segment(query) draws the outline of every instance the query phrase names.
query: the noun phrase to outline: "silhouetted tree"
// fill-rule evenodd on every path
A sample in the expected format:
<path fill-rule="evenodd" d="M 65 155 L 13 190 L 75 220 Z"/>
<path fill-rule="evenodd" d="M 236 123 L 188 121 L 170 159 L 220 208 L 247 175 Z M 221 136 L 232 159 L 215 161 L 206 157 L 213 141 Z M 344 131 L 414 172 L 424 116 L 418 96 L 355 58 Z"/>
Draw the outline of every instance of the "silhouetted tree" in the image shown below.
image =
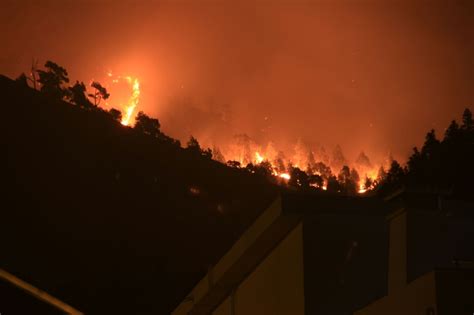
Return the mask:
<path fill-rule="evenodd" d="M 272 177 L 272 168 L 271 164 L 267 161 L 261 161 L 263 162 L 256 164 L 250 163 L 244 168 L 249 172 L 268 179 L 270 180 L 274 179 Z"/>
<path fill-rule="evenodd" d="M 225 159 L 223 155 L 220 150 L 216 147 L 214 147 L 214 149 L 212 151 L 212 157 L 213 159 L 222 163 L 225 164 Z"/>
<path fill-rule="evenodd" d="M 38 81 L 41 85 L 40 91 L 53 98 L 59 99 L 63 99 L 69 91 L 63 88 L 63 84 L 69 83 L 68 73 L 67 73 L 66 69 L 51 61 L 46 61 L 45 66 L 46 70 L 37 70 L 39 77 Z"/>
<path fill-rule="evenodd" d="M 374 182 L 372 179 L 366 176 L 364 183 L 364 188 L 367 190 L 371 190 L 373 187 L 375 183 Z"/>
<path fill-rule="evenodd" d="M 297 167 L 294 167 L 290 166 L 289 168 L 289 172 L 290 178 L 288 181 L 288 185 L 296 188 L 300 188 L 305 189 L 309 188 L 309 181 L 308 174 L 307 174 L 303 171 Z"/>
<path fill-rule="evenodd" d="M 436 137 L 434 129 L 433 129 L 429 132 L 428 132 L 425 138 L 425 142 L 422 148 L 421 153 L 424 158 L 430 159 L 435 157 L 438 152 L 438 150 L 440 142 Z"/>
<path fill-rule="evenodd" d="M 115 120 L 119 122 L 123 121 L 122 120 L 122 112 L 120 110 L 113 108 L 112 108 L 108 111 L 109 113 L 112 117 Z"/>
<path fill-rule="evenodd" d="M 358 189 L 358 188 L 357 184 L 359 180 L 359 176 L 356 170 L 352 170 L 347 166 L 343 166 L 343 167 L 340 172 L 337 179 L 338 180 L 340 185 L 341 191 L 342 192 L 348 195 L 353 195 L 357 193 Z"/>
<path fill-rule="evenodd" d="M 198 155 L 200 155 L 210 159 L 212 158 L 212 150 L 208 148 L 209 149 L 203 150 L 201 147 L 197 139 L 192 136 L 191 135 L 190 139 L 187 144 L 186 150 L 187 150 L 193 154 Z"/>
<path fill-rule="evenodd" d="M 277 157 L 274 162 L 275 168 L 278 173 L 282 173 L 286 171 L 286 167 L 284 161 L 284 156 L 283 152 L 280 151 L 277 156 Z"/>
<path fill-rule="evenodd" d="M 446 128 L 445 135 L 443 141 L 448 142 L 453 140 L 459 137 L 460 129 L 458 123 L 455 121 L 457 120 L 452 120 L 452 121 L 447 129 Z"/>
<path fill-rule="evenodd" d="M 197 154 L 201 154 L 202 149 L 197 139 L 192 136 L 191 136 L 188 142 L 187 141 L 187 146 L 186 148 L 188 151 L 193 152 Z"/>
<path fill-rule="evenodd" d="M 404 170 L 403 169 L 399 163 L 395 160 L 393 160 L 391 164 L 390 168 L 386 176 L 386 182 L 390 183 L 395 185 L 401 183 L 405 174 Z"/>
<path fill-rule="evenodd" d="M 21 73 L 15 80 L 17 83 L 23 86 L 28 87 L 28 80 L 25 74 L 23 73 Z"/>
<path fill-rule="evenodd" d="M 338 193 L 336 192 L 341 192 L 341 186 L 336 177 L 332 175 L 332 176 L 329 177 L 327 183 L 327 191 L 329 192 Z"/>
<path fill-rule="evenodd" d="M 463 113 L 462 120 L 462 124 L 461 128 L 466 131 L 473 131 L 474 129 L 474 122 L 472 116 L 472 112 L 467 108 L 466 108 Z"/>
<path fill-rule="evenodd" d="M 308 176 L 308 181 L 310 186 L 320 189 L 322 189 L 324 182 L 322 176 L 315 174 L 313 174 Z"/>
<path fill-rule="evenodd" d="M 152 118 L 148 116 L 144 113 L 141 110 L 137 115 L 135 119 L 135 122 L 134 129 L 139 131 L 143 133 L 154 137 L 158 137 L 160 134 L 160 124 L 158 119 Z"/>
<path fill-rule="evenodd" d="M 420 170 L 422 162 L 422 157 L 421 153 L 416 146 L 415 148 L 414 146 L 412 155 L 409 158 L 407 164 L 409 173 L 414 174 L 418 172 Z M 382 178 L 383 181 L 386 178 Z"/>
<path fill-rule="evenodd" d="M 212 150 L 209 148 L 201 150 L 201 155 L 209 159 L 212 159 Z"/>
<path fill-rule="evenodd" d="M 76 81 L 76 83 L 71 87 L 69 87 L 69 98 L 71 102 L 81 107 L 86 108 L 90 108 L 93 104 L 87 99 L 86 94 L 86 88 L 83 82 L 80 82 Z"/>
<path fill-rule="evenodd" d="M 94 81 L 91 85 L 95 90 L 95 92 L 93 93 L 88 94 L 88 96 L 92 98 L 94 101 L 94 106 L 98 106 L 103 98 L 104 100 L 108 99 L 110 95 L 106 89 L 106 88 L 102 86 L 99 82 Z"/>
<path fill-rule="evenodd" d="M 256 166 L 256 172 L 261 175 L 266 177 L 269 178 L 272 176 L 273 172 L 273 168 L 271 164 L 268 160 L 265 160 L 263 161 L 257 165 Z"/>
<path fill-rule="evenodd" d="M 331 168 L 322 162 L 319 162 L 315 164 L 313 170 L 316 174 L 320 174 L 324 180 L 328 180 L 332 175 L 332 173 Z"/>

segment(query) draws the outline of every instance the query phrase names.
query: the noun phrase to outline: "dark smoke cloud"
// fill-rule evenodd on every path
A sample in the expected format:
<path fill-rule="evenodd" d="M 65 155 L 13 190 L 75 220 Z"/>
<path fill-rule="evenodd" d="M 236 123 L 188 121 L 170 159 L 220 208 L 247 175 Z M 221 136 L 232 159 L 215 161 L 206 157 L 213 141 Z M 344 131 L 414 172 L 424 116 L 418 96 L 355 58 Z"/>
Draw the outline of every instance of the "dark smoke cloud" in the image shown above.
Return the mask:
<path fill-rule="evenodd" d="M 330 153 L 338 143 L 342 146 L 346 158 L 354 160 L 362 149 L 369 157 L 391 153 L 397 158 L 405 157 L 413 145 L 420 143 L 426 131 L 434 127 L 441 133 L 451 119 L 459 116 L 463 108 L 472 106 L 474 99 L 474 5 L 472 1 L 346 1 L 287 2 L 283 1 L 241 2 L 153 1 L 1 1 L 0 6 L 2 52 L 0 58 L 0 72 L 13 77 L 28 69 L 33 56 L 41 61 L 52 59 L 69 69 L 71 78 L 87 81 L 103 76 L 106 70 L 138 76 L 142 83 L 141 109 L 159 118 L 165 131 L 185 141 L 191 133 L 210 146 L 226 141 L 236 134 L 246 134 L 259 142 L 271 140 L 283 147 L 289 147 L 299 139 L 307 143 L 319 143 L 327 146 Z"/>

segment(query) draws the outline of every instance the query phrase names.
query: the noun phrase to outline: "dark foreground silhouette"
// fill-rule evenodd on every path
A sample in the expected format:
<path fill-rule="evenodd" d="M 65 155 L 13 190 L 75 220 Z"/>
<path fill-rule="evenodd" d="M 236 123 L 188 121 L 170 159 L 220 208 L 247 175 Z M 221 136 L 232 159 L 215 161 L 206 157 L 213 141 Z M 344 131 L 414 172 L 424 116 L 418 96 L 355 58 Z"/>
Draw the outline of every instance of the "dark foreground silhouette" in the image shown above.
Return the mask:
<path fill-rule="evenodd" d="M 230 167 L 212 160 L 212 152 L 201 149 L 197 141 L 190 140 L 186 149 L 181 148 L 178 142 L 159 131 L 159 121 L 141 114 L 134 129 L 120 125 L 120 112 L 101 111 L 96 105 L 108 94 L 97 86 L 92 102 L 84 97 L 83 83 L 74 84 L 75 105 L 62 101 L 63 93 L 53 87 L 39 92 L 28 87 L 25 80 L 14 81 L 0 76 L 0 94 L 2 98 L 2 144 L 5 156 L 2 171 L 4 185 L 0 232 L 0 267 L 59 298 L 87 314 L 168 314 L 208 270 L 282 190 L 293 189 L 308 191 L 310 180 L 304 172 L 293 170 L 292 181 L 285 185 L 276 185 L 264 164 L 243 168 Z M 437 140 L 433 132 L 429 133 L 421 151 L 415 150 L 406 168 L 395 162 L 374 189 L 374 194 L 387 194 L 403 186 L 427 190 L 442 190 L 462 198 L 473 198 L 474 159 L 472 114 L 466 109 L 461 125 L 453 122 L 442 141 Z M 335 180 L 333 192 L 351 193 Z"/>
<path fill-rule="evenodd" d="M 166 314 L 183 298 L 208 269 L 231 245 L 243 231 L 276 196 L 278 188 L 262 178 L 224 165 L 181 148 L 168 141 L 154 138 L 123 126 L 104 112 L 86 110 L 61 101 L 55 101 L 39 92 L 21 85 L 4 77 L 0 77 L 0 90 L 4 119 L 1 125 L 2 145 L 5 158 L 2 169 L 3 186 L 0 237 L 0 267 L 88 314 Z"/>

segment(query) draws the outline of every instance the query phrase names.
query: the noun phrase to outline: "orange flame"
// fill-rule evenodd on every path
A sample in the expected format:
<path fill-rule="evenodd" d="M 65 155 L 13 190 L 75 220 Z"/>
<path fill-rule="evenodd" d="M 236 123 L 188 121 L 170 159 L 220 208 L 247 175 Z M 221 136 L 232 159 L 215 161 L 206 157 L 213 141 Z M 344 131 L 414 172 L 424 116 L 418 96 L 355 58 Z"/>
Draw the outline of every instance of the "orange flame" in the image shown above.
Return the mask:
<path fill-rule="evenodd" d="M 224 157 L 237 161 L 244 167 L 248 164 L 252 163 L 257 165 L 263 162 L 268 162 L 272 169 L 272 174 L 276 177 L 280 178 L 285 181 L 290 180 L 291 176 L 288 171 L 290 166 L 297 167 L 309 174 L 323 176 L 320 172 L 313 170 L 309 167 L 310 161 L 309 157 L 310 150 L 305 150 L 301 145 L 297 145 L 294 154 L 289 158 L 285 158 L 285 155 L 279 156 L 272 143 L 267 144 L 265 151 L 260 146 L 255 143 L 239 139 L 237 143 L 231 144 L 224 153 Z M 367 178 L 374 182 L 378 177 L 378 167 L 370 166 L 356 165 L 350 169 L 355 168 L 359 175 L 358 188 L 358 193 L 363 194 L 370 190 L 374 186 L 365 187 Z M 329 166 L 333 175 L 337 176 L 340 170 L 336 167 L 324 163 Z M 327 179 L 324 179 L 323 185 L 320 188 L 327 191 Z M 315 156 L 314 152 L 311 152 L 312 156 Z M 318 161 L 313 161 L 313 163 Z"/>
<path fill-rule="evenodd" d="M 132 95 L 129 100 L 128 103 L 125 108 L 125 114 L 121 122 L 124 125 L 129 125 L 129 124 L 133 117 L 131 116 L 133 115 L 136 108 L 138 106 L 140 94 L 140 85 L 138 80 L 139 79 L 128 76 L 125 78 L 132 88 Z"/>
<path fill-rule="evenodd" d="M 121 103 L 114 105 L 121 109 L 123 113 L 121 123 L 126 126 L 132 123 L 135 117 L 136 113 L 136 109 L 139 103 L 141 91 L 140 90 L 140 83 L 138 78 L 130 76 L 114 76 L 113 72 L 108 70 L 107 75 L 112 84 L 118 84 L 124 81 L 131 89 L 131 95 L 128 99 L 125 104 Z M 106 103 L 107 106 L 111 104 Z M 115 95 L 112 93 L 112 97 Z"/>

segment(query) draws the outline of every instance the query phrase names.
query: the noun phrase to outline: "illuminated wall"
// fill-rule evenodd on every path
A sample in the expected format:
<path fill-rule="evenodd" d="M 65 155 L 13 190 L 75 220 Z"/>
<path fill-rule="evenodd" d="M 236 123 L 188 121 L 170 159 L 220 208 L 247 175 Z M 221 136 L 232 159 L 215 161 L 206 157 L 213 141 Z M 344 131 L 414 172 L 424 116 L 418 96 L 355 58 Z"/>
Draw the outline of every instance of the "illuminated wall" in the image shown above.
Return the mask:
<path fill-rule="evenodd" d="M 300 223 L 259 265 L 238 287 L 212 314 L 215 315 L 241 315 L 262 314 L 285 315 L 304 315 L 303 257 L 302 226 Z"/>

